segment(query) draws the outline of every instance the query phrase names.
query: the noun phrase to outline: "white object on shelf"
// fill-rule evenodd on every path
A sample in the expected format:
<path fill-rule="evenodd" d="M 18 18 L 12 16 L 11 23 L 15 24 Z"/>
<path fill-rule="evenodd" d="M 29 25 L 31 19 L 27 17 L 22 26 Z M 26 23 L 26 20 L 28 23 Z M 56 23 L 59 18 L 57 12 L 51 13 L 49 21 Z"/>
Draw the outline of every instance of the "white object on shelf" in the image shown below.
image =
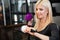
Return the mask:
<path fill-rule="evenodd" d="M 28 4 L 29 7 L 30 5 L 30 0 L 27 0 Z"/>
<path fill-rule="evenodd" d="M 14 21 L 19 21 L 17 19 L 17 15 L 15 13 L 14 17 Z"/>

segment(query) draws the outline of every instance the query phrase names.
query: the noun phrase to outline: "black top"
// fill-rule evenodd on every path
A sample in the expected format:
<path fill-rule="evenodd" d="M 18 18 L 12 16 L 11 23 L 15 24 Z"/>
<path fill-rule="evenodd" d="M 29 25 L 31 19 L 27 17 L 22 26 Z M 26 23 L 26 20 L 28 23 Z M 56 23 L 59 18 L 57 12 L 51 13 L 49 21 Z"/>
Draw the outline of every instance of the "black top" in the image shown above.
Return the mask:
<path fill-rule="evenodd" d="M 49 40 L 59 40 L 59 32 L 57 28 L 57 25 L 54 23 L 49 23 L 51 24 L 47 25 L 47 27 L 43 30 L 39 32 L 38 33 L 49 36 Z M 30 35 L 30 40 L 40 40 L 40 39 L 34 36 L 35 37 L 31 36 Z"/>

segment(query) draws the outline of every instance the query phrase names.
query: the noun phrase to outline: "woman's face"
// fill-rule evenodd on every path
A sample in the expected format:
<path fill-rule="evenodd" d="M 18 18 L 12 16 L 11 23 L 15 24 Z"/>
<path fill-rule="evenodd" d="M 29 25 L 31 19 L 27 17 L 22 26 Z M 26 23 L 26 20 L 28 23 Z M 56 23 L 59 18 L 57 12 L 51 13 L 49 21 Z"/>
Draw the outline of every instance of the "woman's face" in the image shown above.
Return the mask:
<path fill-rule="evenodd" d="M 37 5 L 36 8 L 36 12 L 37 18 L 41 19 L 42 18 L 46 18 L 48 11 L 47 7 L 46 7 L 42 5 Z"/>

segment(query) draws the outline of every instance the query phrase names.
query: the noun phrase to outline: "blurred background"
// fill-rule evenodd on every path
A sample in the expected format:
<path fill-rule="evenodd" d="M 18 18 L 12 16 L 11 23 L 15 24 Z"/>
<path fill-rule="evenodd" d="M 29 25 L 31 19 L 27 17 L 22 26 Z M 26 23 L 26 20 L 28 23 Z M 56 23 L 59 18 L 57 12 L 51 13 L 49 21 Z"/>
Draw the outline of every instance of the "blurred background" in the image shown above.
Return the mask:
<path fill-rule="evenodd" d="M 0 13 L 0 14 L 4 14 L 2 15 L 3 17 L 3 22 L 4 20 L 3 25 L 18 24 L 21 23 L 25 23 L 24 17 L 27 13 L 28 12 L 32 13 L 34 16 L 34 6 L 37 0 L 0 0 L 0 6 L 2 7 L 1 11 L 2 10 Z M 54 21 L 59 25 L 60 25 L 60 20 L 59 22 L 60 18 L 59 19 L 60 15 L 60 1 L 58 0 L 50 0 L 52 6 L 53 14 Z"/>
<path fill-rule="evenodd" d="M 26 24 L 27 23 L 25 19 L 24 20 L 25 15 L 29 12 L 33 14 L 34 17 L 34 6 L 37 1 L 38 0 L 0 0 L 0 33 L 1 31 L 0 35 L 0 39 L 3 40 L 8 40 L 6 39 L 11 40 L 25 40 L 25 39 L 28 40 L 25 38 L 26 39 L 21 38 L 24 36 L 23 35 L 21 34 L 22 33 L 15 30 L 16 28 L 18 31 L 18 29 L 22 24 Z M 55 23 L 60 26 L 60 1 L 58 0 L 48 0 L 51 2 L 53 13 L 53 18 Z M 20 37 L 21 35 L 22 35 L 22 37 Z M 27 34 L 23 34 L 25 35 Z M 17 27 L 18 27 L 18 28 L 17 29 Z M 14 34 L 14 35 L 13 36 L 13 34 Z M 18 36 L 18 35 L 19 35 L 19 36 Z"/>

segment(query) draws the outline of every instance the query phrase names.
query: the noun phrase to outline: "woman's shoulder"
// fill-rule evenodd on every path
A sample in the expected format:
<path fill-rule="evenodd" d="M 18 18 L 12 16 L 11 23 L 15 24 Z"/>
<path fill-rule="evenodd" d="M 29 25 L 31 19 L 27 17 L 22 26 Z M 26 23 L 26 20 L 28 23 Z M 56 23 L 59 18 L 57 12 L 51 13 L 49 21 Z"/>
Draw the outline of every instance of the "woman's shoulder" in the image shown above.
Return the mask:
<path fill-rule="evenodd" d="M 49 26 L 49 28 L 54 29 L 58 29 L 58 25 L 55 23 L 50 23 Z"/>
<path fill-rule="evenodd" d="M 55 23 L 50 23 L 49 26 L 57 26 L 57 24 Z"/>

